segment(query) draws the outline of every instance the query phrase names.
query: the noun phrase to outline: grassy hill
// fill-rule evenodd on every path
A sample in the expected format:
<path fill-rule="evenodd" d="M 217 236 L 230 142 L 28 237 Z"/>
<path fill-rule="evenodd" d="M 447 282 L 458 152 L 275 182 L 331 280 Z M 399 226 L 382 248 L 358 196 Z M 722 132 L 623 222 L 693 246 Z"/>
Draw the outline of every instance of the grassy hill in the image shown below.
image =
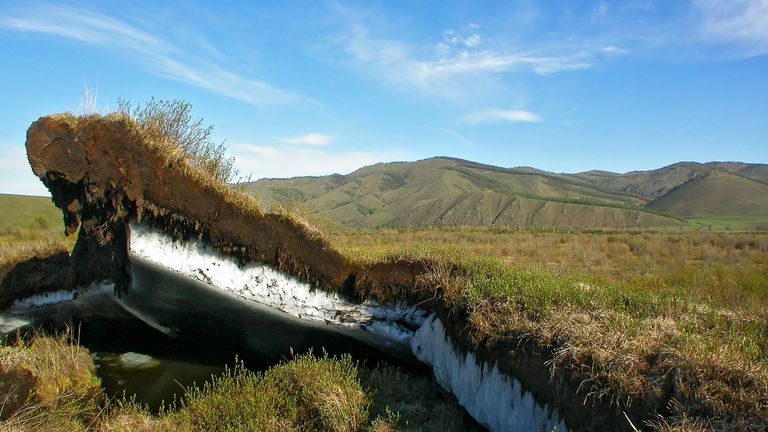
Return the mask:
<path fill-rule="evenodd" d="M 551 228 L 610 228 L 678 226 L 684 222 L 644 208 L 645 200 L 628 194 L 606 190 L 577 177 L 550 173 L 526 168 L 507 169 L 456 159 L 439 157 L 413 162 L 403 162 L 371 165 L 347 175 L 285 179 L 264 179 L 244 186 L 267 205 L 284 201 L 303 201 L 322 218 L 352 227 L 463 226 L 546 227 Z"/>
<path fill-rule="evenodd" d="M 49 197 L 0 194 L 0 232 L 4 232 L 20 230 L 47 228 L 54 228 L 58 229 L 62 227 L 62 220 L 61 211 L 56 208 Z"/>
<path fill-rule="evenodd" d="M 648 207 L 664 212 L 675 214 L 686 218 L 699 220 L 703 222 L 710 221 L 721 224 L 729 225 L 748 225 L 752 222 L 759 223 L 768 223 L 768 185 L 756 181 L 749 178 L 725 172 L 715 171 L 694 179 L 681 185 L 653 202 L 649 203 Z"/>
<path fill-rule="evenodd" d="M 757 180 L 764 183 L 768 183 L 768 165 L 764 164 L 750 164 L 738 162 L 711 162 L 706 165 L 722 170 L 727 171 Z"/>
<path fill-rule="evenodd" d="M 283 179 L 263 179 L 243 186 L 268 206 L 276 203 L 301 202 L 323 219 L 349 227 L 383 227 L 468 226 L 530 227 L 569 229 L 677 227 L 687 225 L 686 217 L 705 224 L 753 228 L 768 223 L 768 194 L 762 181 L 768 174 L 768 166 L 759 164 L 682 162 L 655 170 L 621 174 L 603 171 L 591 171 L 575 174 L 550 173 L 529 167 L 503 168 L 452 158 L 438 157 L 419 161 L 378 164 L 362 168 L 348 175 Z"/>

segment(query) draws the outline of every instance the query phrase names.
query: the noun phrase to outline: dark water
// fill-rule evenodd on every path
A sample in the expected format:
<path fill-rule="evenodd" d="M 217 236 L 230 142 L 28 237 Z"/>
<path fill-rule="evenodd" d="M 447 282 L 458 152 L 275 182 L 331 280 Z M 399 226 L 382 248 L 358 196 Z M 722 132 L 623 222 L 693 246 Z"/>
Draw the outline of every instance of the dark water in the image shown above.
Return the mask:
<path fill-rule="evenodd" d="M 31 310 L 23 316 L 32 326 L 55 330 L 71 325 L 82 344 L 93 352 L 98 374 L 108 395 L 119 396 L 132 396 L 156 409 L 164 399 L 167 403 L 182 394 L 185 386 L 205 381 L 239 359 L 251 370 L 263 370 L 298 353 L 327 351 L 330 355 L 350 354 L 356 359 L 372 365 L 382 362 L 398 365 L 416 373 L 429 373 L 427 368 L 416 361 L 405 347 L 382 341 L 365 332 L 333 325 L 304 321 L 253 302 L 247 302 L 134 257 L 133 262 L 134 281 L 130 289 L 119 298 L 110 293 L 80 297 L 76 301 Z"/>

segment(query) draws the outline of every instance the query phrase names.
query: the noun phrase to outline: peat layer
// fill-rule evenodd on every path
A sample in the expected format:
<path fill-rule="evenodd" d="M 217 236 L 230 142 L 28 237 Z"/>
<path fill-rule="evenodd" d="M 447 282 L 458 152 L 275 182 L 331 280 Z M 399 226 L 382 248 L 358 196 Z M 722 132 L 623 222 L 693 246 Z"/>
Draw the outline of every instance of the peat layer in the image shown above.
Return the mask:
<path fill-rule="evenodd" d="M 521 342 L 513 335 L 490 342 L 473 340 L 469 331 L 468 312 L 461 306 L 443 300 L 440 287 L 424 287 L 420 277 L 432 269 L 431 262 L 401 260 L 371 264 L 354 262 L 340 254 L 307 226 L 289 216 L 260 213 L 252 198 L 231 190 L 182 161 L 174 161 L 146 139 L 127 117 L 99 117 L 75 118 L 66 114 L 40 118 L 27 131 L 27 151 L 32 170 L 50 190 L 55 204 L 63 213 L 66 233 L 79 235 L 70 257 L 57 256 L 20 265 L 11 271 L 0 286 L 0 308 L 6 307 L 16 299 L 48 289 L 72 289 L 105 279 L 114 281 L 117 296 L 130 285 L 131 271 L 128 250 L 131 220 L 146 223 L 180 240 L 201 239 L 216 250 L 235 257 L 241 262 L 260 262 L 295 276 L 317 288 L 343 294 L 356 301 L 372 299 L 384 304 L 403 303 L 416 304 L 439 317 L 456 347 L 464 352 L 473 352 L 478 361 L 497 366 L 502 373 L 517 378 L 539 403 L 557 407 L 571 430 L 632 430 L 619 410 L 600 399 L 590 399 L 578 390 L 580 383 L 569 379 L 567 371 L 554 380 L 547 362 L 553 355 Z M 636 405 L 625 409 L 630 417 L 641 421 L 655 414 L 655 407 Z"/>

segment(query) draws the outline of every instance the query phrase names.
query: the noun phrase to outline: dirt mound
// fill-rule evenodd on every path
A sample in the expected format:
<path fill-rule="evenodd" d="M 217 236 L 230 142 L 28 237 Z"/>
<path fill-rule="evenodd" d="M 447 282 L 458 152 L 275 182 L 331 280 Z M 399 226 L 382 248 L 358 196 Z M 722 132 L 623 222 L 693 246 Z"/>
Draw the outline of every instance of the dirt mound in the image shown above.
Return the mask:
<path fill-rule="evenodd" d="M 76 119 L 62 115 L 42 118 L 32 124 L 27 133 L 27 149 L 29 161 L 33 171 L 50 190 L 56 205 L 62 210 L 67 233 L 75 233 L 80 228 L 67 278 L 67 287 L 82 286 L 99 279 L 109 278 L 116 281 L 118 292 L 131 282 L 127 250 L 129 231 L 126 224 L 130 218 L 149 223 L 179 238 L 200 238 L 220 251 L 235 255 L 243 262 L 256 261 L 272 265 L 283 271 L 289 272 L 314 285 L 335 291 L 354 281 L 355 268 L 320 238 L 312 237 L 304 228 L 289 218 L 263 213 L 241 202 L 242 197 L 211 181 L 190 166 L 175 166 L 144 141 L 128 119 Z"/>

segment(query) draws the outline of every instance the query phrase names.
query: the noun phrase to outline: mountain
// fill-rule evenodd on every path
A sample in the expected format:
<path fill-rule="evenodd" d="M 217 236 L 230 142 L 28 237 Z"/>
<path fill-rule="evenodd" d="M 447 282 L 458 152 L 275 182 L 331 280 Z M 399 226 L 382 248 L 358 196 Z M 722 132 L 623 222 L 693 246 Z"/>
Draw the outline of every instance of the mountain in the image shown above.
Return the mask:
<path fill-rule="evenodd" d="M 285 179 L 263 179 L 244 186 L 266 204 L 283 201 L 302 201 L 323 218 L 353 227 L 456 226 L 460 225 L 583 228 L 680 225 L 681 221 L 643 208 L 645 201 L 629 195 L 603 190 L 577 178 L 525 168 L 508 169 L 457 159 L 440 157 L 413 162 L 403 162 L 371 165 L 347 175 Z"/>
<path fill-rule="evenodd" d="M 264 179 L 242 185 L 265 205 L 289 201 L 302 201 L 315 213 L 326 220 L 351 227 L 485 226 L 572 229 L 672 227 L 717 221 L 720 226 L 751 227 L 768 224 L 768 165 L 733 162 L 716 162 L 708 163 L 682 162 L 651 171 L 639 171 L 622 174 L 604 171 L 590 171 L 574 174 L 552 173 L 529 167 L 503 168 L 454 158 L 436 157 L 414 162 L 381 163 L 362 168 L 350 174 L 284 179 Z"/>
<path fill-rule="evenodd" d="M 737 175 L 724 171 L 714 171 L 692 179 L 675 188 L 668 193 L 649 203 L 647 207 L 652 209 L 686 218 L 713 219 L 723 221 L 729 220 L 740 221 L 768 221 L 768 185 L 757 181 L 745 176 Z"/>
<path fill-rule="evenodd" d="M 730 172 L 754 179 L 768 184 L 768 165 L 764 164 L 750 164 L 738 162 L 712 162 L 705 164 L 707 165 L 721 170 Z"/>

